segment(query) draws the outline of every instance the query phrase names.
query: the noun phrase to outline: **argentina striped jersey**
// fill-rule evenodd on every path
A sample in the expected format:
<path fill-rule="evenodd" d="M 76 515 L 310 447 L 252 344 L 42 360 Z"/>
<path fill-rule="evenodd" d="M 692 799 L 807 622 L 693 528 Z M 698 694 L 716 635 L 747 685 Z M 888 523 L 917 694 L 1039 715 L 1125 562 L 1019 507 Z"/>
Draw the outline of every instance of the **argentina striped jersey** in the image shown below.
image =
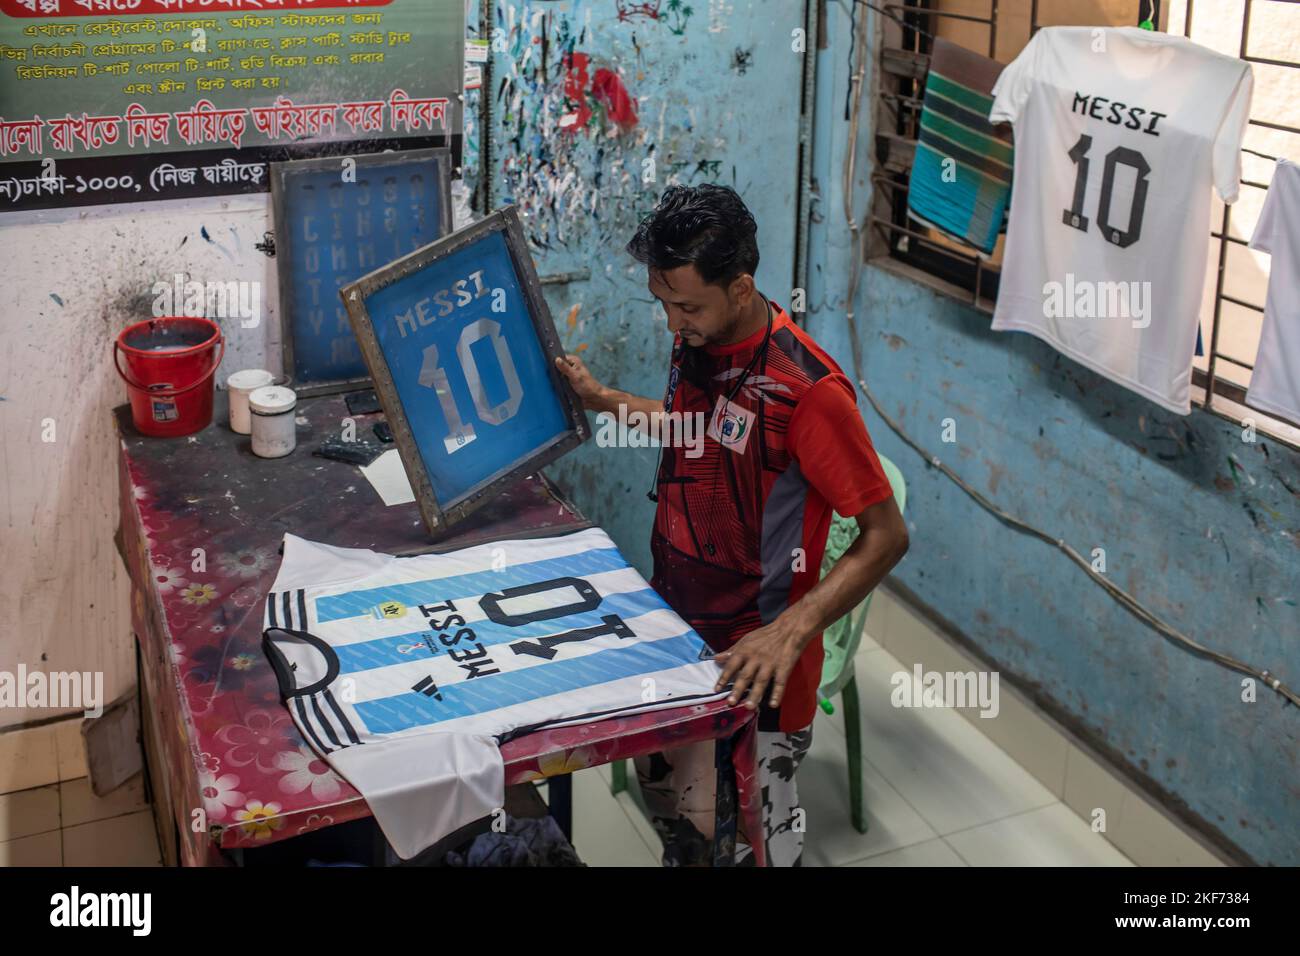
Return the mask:
<path fill-rule="evenodd" d="M 499 744 L 514 736 L 550 726 L 717 699 L 726 694 L 713 691 L 720 671 L 702 640 L 650 587 L 599 528 L 563 536 L 495 542 L 445 554 L 399 558 L 366 550 L 336 548 L 285 535 L 283 562 L 266 603 L 264 647 L 293 720 L 309 744 L 362 793 L 398 854 L 408 857 L 447 833 L 499 807 L 505 796 Z"/>

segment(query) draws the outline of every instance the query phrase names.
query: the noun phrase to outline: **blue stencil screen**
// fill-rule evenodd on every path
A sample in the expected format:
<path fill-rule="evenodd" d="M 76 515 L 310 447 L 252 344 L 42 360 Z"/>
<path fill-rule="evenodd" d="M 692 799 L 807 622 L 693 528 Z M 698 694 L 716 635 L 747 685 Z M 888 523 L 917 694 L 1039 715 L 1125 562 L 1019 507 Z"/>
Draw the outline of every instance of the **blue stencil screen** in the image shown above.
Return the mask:
<path fill-rule="evenodd" d="M 442 205 L 436 156 L 422 161 L 403 160 L 390 167 L 356 166 L 354 182 L 346 180 L 341 157 L 338 168 L 286 170 L 280 207 L 285 221 L 276 224 L 281 235 L 287 235 L 288 272 L 280 278 L 292 284 L 291 314 L 285 317 L 293 335 L 294 382 L 306 384 L 364 378 L 369 374 L 340 298 L 339 288 L 441 237 Z"/>
<path fill-rule="evenodd" d="M 511 468 L 569 428 L 503 234 L 494 230 L 475 242 L 367 296 L 367 311 L 440 506 L 447 509 L 480 483 Z"/>

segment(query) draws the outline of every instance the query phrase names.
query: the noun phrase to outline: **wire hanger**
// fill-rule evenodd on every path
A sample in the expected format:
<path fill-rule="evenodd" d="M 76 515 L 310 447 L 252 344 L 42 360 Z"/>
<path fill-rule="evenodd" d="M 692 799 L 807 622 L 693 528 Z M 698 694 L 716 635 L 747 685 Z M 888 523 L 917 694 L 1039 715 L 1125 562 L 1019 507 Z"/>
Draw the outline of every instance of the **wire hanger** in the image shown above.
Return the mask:
<path fill-rule="evenodd" d="M 1277 162 L 1280 158 L 1245 147 L 1241 147 L 1242 152 L 1248 153 L 1264 159 Z"/>
<path fill-rule="evenodd" d="M 1155 19 L 1158 19 L 1159 0 L 1142 0 L 1143 3 L 1149 3 L 1148 15 L 1144 19 L 1140 19 L 1139 28 L 1148 31 L 1156 31 Z"/>

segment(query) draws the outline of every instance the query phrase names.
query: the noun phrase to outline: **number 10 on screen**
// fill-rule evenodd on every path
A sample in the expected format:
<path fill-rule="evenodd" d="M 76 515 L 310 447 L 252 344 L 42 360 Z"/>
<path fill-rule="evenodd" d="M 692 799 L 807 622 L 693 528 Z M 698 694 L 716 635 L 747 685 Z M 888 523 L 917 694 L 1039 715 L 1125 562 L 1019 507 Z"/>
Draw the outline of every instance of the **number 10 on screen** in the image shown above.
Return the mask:
<path fill-rule="evenodd" d="M 553 358 L 563 352 L 512 206 L 396 261 L 340 290 L 429 530 L 441 530 L 517 480 L 585 440 L 589 431 L 577 397 L 554 369 Z"/>

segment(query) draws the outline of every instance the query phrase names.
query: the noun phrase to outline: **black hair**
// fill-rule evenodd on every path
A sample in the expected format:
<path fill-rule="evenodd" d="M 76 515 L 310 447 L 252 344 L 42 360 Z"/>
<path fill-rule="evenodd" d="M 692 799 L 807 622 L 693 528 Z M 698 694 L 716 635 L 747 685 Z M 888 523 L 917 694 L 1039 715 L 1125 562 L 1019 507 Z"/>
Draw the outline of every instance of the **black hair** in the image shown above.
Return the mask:
<path fill-rule="evenodd" d="M 693 264 L 706 283 L 725 285 L 741 274 L 755 274 L 759 261 L 755 219 L 737 193 L 729 187 L 713 184 L 703 184 L 696 186 L 672 185 L 665 190 L 654 210 L 641 221 L 625 250 L 639 262 L 660 271 Z"/>

